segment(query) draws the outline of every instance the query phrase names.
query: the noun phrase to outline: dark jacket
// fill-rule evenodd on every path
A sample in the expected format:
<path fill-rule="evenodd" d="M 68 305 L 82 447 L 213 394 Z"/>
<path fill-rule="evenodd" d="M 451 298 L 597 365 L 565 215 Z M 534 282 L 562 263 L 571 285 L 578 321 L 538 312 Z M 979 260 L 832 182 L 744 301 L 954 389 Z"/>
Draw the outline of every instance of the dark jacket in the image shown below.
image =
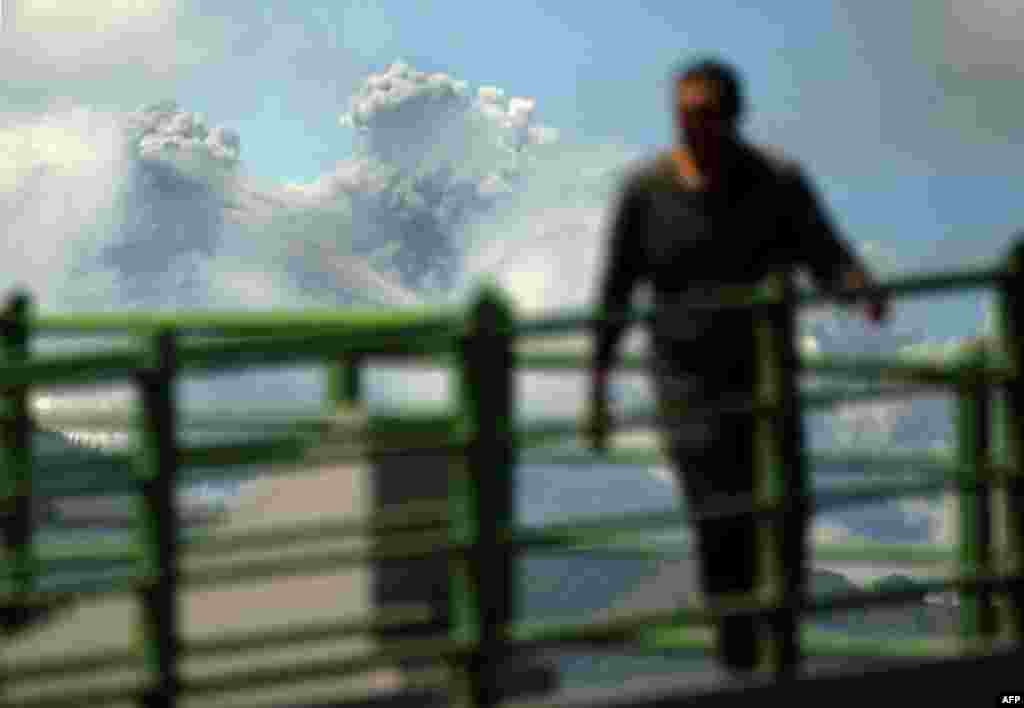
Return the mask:
<path fill-rule="evenodd" d="M 629 307 L 635 288 L 646 280 L 651 284 L 654 304 L 672 304 L 705 285 L 754 286 L 771 271 L 806 268 L 819 288 L 831 293 L 840 288 L 843 274 L 852 267 L 867 270 L 830 221 L 818 197 L 799 164 L 777 153 L 745 144 L 723 190 L 710 194 L 690 189 L 677 177 L 670 155 L 662 155 L 634 171 L 624 185 L 609 237 L 599 303 L 601 312 L 613 314 Z M 750 388 L 752 364 L 752 312 L 736 311 L 702 315 L 657 317 L 651 334 L 655 357 L 675 362 L 678 367 L 712 377 L 723 372 L 736 389 Z M 594 368 L 610 368 L 625 325 L 613 323 L 595 328 Z"/>

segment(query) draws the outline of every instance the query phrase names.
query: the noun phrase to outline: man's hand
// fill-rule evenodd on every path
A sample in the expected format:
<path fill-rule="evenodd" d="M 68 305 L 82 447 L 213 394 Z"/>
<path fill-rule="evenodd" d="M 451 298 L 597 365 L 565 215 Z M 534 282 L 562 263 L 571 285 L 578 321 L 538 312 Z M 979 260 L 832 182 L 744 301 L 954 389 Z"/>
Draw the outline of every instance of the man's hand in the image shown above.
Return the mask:
<path fill-rule="evenodd" d="M 608 374 L 607 370 L 594 370 L 592 377 L 591 395 L 587 412 L 586 429 L 586 437 L 591 449 L 598 453 L 604 453 L 607 449 L 607 440 L 610 430 L 611 418 L 608 405 L 607 392 L 607 382 Z"/>
<path fill-rule="evenodd" d="M 870 321 L 876 324 L 884 324 L 888 317 L 889 313 L 888 309 L 889 305 L 887 300 L 882 299 L 869 302 L 866 308 L 866 315 Z"/>
<path fill-rule="evenodd" d="M 868 302 L 865 309 L 865 314 L 869 321 L 875 324 L 882 324 L 888 319 L 889 311 L 888 299 L 884 296 L 873 296 Z M 855 291 L 859 289 L 869 287 L 873 284 L 869 276 L 861 270 L 853 270 L 846 273 L 844 284 L 848 289 Z"/>

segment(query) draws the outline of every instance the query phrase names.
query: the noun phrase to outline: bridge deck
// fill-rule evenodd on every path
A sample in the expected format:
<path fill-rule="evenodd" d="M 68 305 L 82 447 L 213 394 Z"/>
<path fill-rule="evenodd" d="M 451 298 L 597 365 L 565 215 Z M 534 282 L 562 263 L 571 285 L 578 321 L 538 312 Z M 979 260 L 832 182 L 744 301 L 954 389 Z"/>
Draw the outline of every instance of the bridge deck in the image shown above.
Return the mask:
<path fill-rule="evenodd" d="M 364 615 L 371 609 L 369 570 L 353 568 L 311 576 L 301 576 L 183 592 L 181 611 L 184 637 L 192 640 L 231 632 L 335 620 Z M 370 507 L 368 466 L 329 466 L 304 473 L 253 482 L 244 491 L 225 528 L 233 532 L 264 526 L 329 517 L 361 516 Z M 977 694 L 1022 689 L 1008 684 L 1024 664 L 1020 651 L 1013 657 L 982 662 L 945 662 L 908 674 L 890 661 L 813 659 L 808 672 L 821 678 L 834 671 L 857 672 L 854 678 L 813 679 L 805 687 L 808 696 L 879 697 L 901 685 L 912 685 L 916 695 L 945 698 L 965 686 Z M 64 612 L 48 625 L 5 643 L 3 660 L 9 665 L 131 646 L 138 630 L 138 604 L 135 597 L 122 595 L 99 598 Z M 705 699 L 709 706 L 736 699 L 737 683 L 725 677 L 710 659 L 685 660 L 690 670 L 673 675 L 644 675 L 616 685 L 614 702 L 608 688 L 564 686 L 546 697 L 554 704 L 565 701 L 577 706 L 617 706 L 706 705 L 692 702 L 697 696 L 718 691 Z M 330 706 L 330 698 L 353 691 L 371 691 L 381 695 L 365 706 L 447 706 L 444 696 L 405 690 L 400 670 L 393 668 L 349 679 L 321 680 L 183 700 L 183 707 Z M 232 672 L 362 654 L 375 646 L 371 638 L 354 638 L 206 659 L 185 657 L 184 670 L 188 679 Z M 104 685 L 134 683 L 142 677 L 138 668 L 117 672 L 8 685 L 3 698 L 17 702 L 39 694 L 51 695 Z M 769 686 L 746 689 L 769 700 L 797 687 Z M 352 542 L 303 544 L 289 553 L 353 546 Z M 673 703 L 659 702 L 650 696 L 678 690 L 692 697 Z M 267 557 L 267 553 L 246 553 L 244 558 Z M 881 666 L 887 667 L 882 673 L 861 673 Z"/>

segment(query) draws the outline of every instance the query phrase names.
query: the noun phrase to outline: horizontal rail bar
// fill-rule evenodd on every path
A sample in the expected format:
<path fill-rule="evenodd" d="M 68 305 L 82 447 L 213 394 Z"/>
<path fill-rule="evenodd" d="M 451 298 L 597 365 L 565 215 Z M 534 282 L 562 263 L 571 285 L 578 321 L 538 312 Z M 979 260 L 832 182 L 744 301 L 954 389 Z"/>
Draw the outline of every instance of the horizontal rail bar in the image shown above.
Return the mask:
<path fill-rule="evenodd" d="M 103 688 L 76 694 L 64 692 L 35 697 L 18 703 L 18 708 L 78 708 L 82 706 L 108 706 L 114 703 L 120 706 L 129 701 L 135 706 L 141 700 L 145 686 L 139 682 L 110 688 Z M 426 704 L 435 699 L 438 692 L 445 690 L 448 679 L 448 671 L 436 670 L 430 671 L 421 671 L 409 678 L 409 683 L 397 697 L 402 705 Z M 369 705 L 388 705 L 387 701 L 390 696 L 382 695 L 379 690 L 349 689 L 333 694 L 329 705 L 335 708 L 364 708 Z M 299 683 L 329 676 L 328 664 L 324 662 L 311 674 L 301 671 L 304 666 L 288 667 L 291 673 L 281 675 L 279 680 L 266 682 L 260 685 L 272 686 L 291 683 Z M 201 682 L 183 681 L 181 696 L 187 696 L 210 692 Z M 259 704 L 264 708 L 271 708 L 272 704 Z"/>
<path fill-rule="evenodd" d="M 367 356 L 386 351 L 390 355 L 437 353 L 451 351 L 459 334 L 446 335 L 434 334 L 426 337 L 404 336 L 399 333 L 362 333 L 357 341 L 351 334 L 325 331 L 300 334 L 283 334 L 245 340 L 224 342 L 213 341 L 202 344 L 181 344 L 179 356 L 182 373 L 230 370 L 253 367 L 314 362 L 346 356 Z"/>
<path fill-rule="evenodd" d="M 928 479 L 911 481 L 882 481 L 860 482 L 838 485 L 833 489 L 824 489 L 815 493 L 814 508 L 817 512 L 845 507 L 865 501 L 889 500 L 921 494 L 934 493 L 955 486 L 958 492 L 966 492 L 981 491 L 1002 486 L 998 481 L 986 481 L 968 485 L 961 484 L 945 473 Z"/>
<path fill-rule="evenodd" d="M 6 387 L 58 385 L 90 385 L 125 380 L 145 365 L 145 356 L 141 349 L 134 347 L 113 347 L 103 352 L 35 356 L 30 362 L 17 364 L 7 363 L 0 366 L 0 374 Z"/>
<path fill-rule="evenodd" d="M 434 333 L 429 339 L 378 333 L 360 333 L 363 342 L 354 341 L 351 333 L 340 334 L 328 331 L 306 334 L 278 334 L 242 340 L 181 344 L 182 369 L 186 371 L 209 371 L 316 361 L 346 355 L 392 354 L 410 356 L 428 354 L 447 357 L 451 347 L 447 343 L 455 334 L 443 335 Z M 94 384 L 126 378 L 144 365 L 144 352 L 124 347 L 105 352 L 39 356 L 33 362 L 22 364 L 5 364 L 0 369 L 9 386 Z M 975 367 L 965 372 L 959 364 L 949 366 L 902 362 L 897 358 L 853 358 L 834 355 L 805 355 L 801 357 L 803 370 L 821 373 L 836 373 L 861 377 L 881 376 L 890 380 L 905 380 L 916 384 L 952 385 L 962 376 L 985 377 L 999 385 L 1007 384 L 1013 373 L 1000 366 Z M 568 362 L 567 355 L 527 355 L 539 363 Z M 643 358 L 628 362 L 642 367 Z"/>
<path fill-rule="evenodd" d="M 296 644 L 330 640 L 374 633 L 383 629 L 405 628 L 432 622 L 435 618 L 430 606 L 410 606 L 406 607 L 391 607 L 378 615 L 325 623 L 321 622 L 257 632 L 243 632 L 227 633 L 215 638 L 184 642 L 184 648 L 187 656 L 213 656 L 218 654 L 271 649 Z"/>
<path fill-rule="evenodd" d="M 962 381 L 987 380 L 994 385 L 1006 385 L 1014 375 L 1007 365 L 999 363 L 999 355 L 993 352 L 995 363 L 967 368 L 958 363 L 944 364 L 915 361 L 916 357 L 897 355 L 877 357 L 859 355 L 854 357 L 836 354 L 801 354 L 800 359 L 802 373 L 839 375 L 852 378 L 882 378 L 890 387 L 894 384 L 914 385 L 913 391 L 897 389 L 888 392 L 882 387 L 868 392 L 813 392 L 804 394 L 814 406 L 828 406 L 834 402 L 827 397 L 832 394 L 839 400 L 847 397 L 866 398 L 872 395 L 927 394 L 937 388 L 948 388 Z M 578 370 L 582 373 L 587 372 L 592 364 L 591 357 L 577 354 L 533 354 L 522 357 L 518 363 L 520 368 L 542 370 Z M 645 371 L 651 367 L 648 357 L 633 354 L 623 356 L 614 366 L 614 370 Z"/>
<path fill-rule="evenodd" d="M 958 635 L 946 635 L 923 637 L 874 637 L 850 636 L 838 631 L 806 626 L 801 628 L 802 643 L 808 656 L 859 658 L 938 658 L 970 655 L 981 652 L 978 643 Z M 643 634 L 637 641 L 652 654 L 682 651 L 703 651 L 714 643 L 705 640 L 691 627 L 660 627 Z"/>
<path fill-rule="evenodd" d="M 302 461 L 309 447 L 314 444 L 309 439 L 296 435 L 282 436 L 235 443 L 223 443 L 200 446 L 182 446 L 179 451 L 179 466 L 186 468 L 222 468 L 238 466 L 269 465 Z"/>
<path fill-rule="evenodd" d="M 401 658 L 405 658 L 409 655 L 400 648 L 390 649 L 386 648 L 359 656 L 336 659 L 328 659 L 227 673 L 219 676 L 184 681 L 184 693 L 194 696 L 273 686 L 282 684 L 313 680 L 328 677 L 351 676 L 392 665 Z M 417 652 L 412 656 L 431 659 L 436 657 Z M 469 651 L 461 646 L 456 654 L 467 655 Z"/>
<path fill-rule="evenodd" d="M 851 541 L 844 543 L 816 543 L 812 545 L 812 558 L 814 562 L 867 562 L 878 566 L 893 565 L 902 567 L 910 565 L 927 566 L 953 563 L 957 558 L 955 548 L 928 544 L 895 544 L 861 541 Z M 563 546 L 551 545 L 527 549 L 533 553 L 548 555 L 593 555 L 611 557 L 666 559 L 693 559 L 697 553 L 687 541 L 662 542 L 649 540 L 648 536 L 638 533 L 623 532 L 614 542 L 598 543 L 582 541 L 570 542 Z M 138 561 L 140 551 L 127 542 L 92 554 L 85 550 L 80 551 L 80 556 L 49 558 L 43 553 L 42 578 L 61 572 L 63 564 L 71 572 L 84 573 L 81 567 L 91 561 L 94 565 L 90 570 L 98 572 L 115 569 L 117 565 L 128 566 L 122 569 L 124 577 L 131 579 L 138 577 L 133 565 Z M 226 553 L 228 550 L 207 551 L 202 544 L 184 547 L 185 561 L 211 553 Z M 55 592 L 61 592 L 62 583 L 56 583 Z"/>
<path fill-rule="evenodd" d="M 832 373 L 858 377 L 870 378 L 885 377 L 890 383 L 896 381 L 947 387 L 955 387 L 961 383 L 986 382 L 995 385 L 1005 385 L 1012 380 L 1013 372 L 1003 366 L 977 366 L 967 367 L 960 363 L 946 364 L 928 364 L 901 362 L 893 357 L 876 357 L 862 356 L 852 357 L 836 355 L 820 356 L 806 356 L 801 365 L 804 371 L 815 373 Z"/>
<path fill-rule="evenodd" d="M 636 551 L 658 557 L 692 557 L 695 552 L 688 542 L 635 541 L 641 534 L 636 531 L 626 531 L 602 530 L 598 533 L 576 533 L 561 531 L 530 530 L 518 533 L 525 537 L 518 545 L 532 553 L 559 554 L 590 552 L 600 553 L 604 551 L 619 553 Z M 870 562 L 880 564 L 912 565 L 917 564 L 926 565 L 950 562 L 956 559 L 954 547 L 930 544 L 892 544 L 867 541 L 850 541 L 843 543 L 814 543 L 812 548 L 814 562 Z"/>
<path fill-rule="evenodd" d="M 353 536 L 381 536 L 397 532 L 447 529 L 447 504 L 426 500 L 396 505 L 369 518 L 334 520 L 272 526 L 268 529 L 233 532 L 209 532 L 195 539 L 186 536 L 182 540 L 183 557 L 186 561 L 207 556 L 250 550 L 265 551 L 306 541 L 341 540 Z M 92 562 L 102 563 L 137 562 L 143 550 L 136 540 L 119 542 L 103 540 L 92 543 L 72 542 L 61 544 L 40 544 L 38 555 L 44 565 L 65 562 Z"/>
<path fill-rule="evenodd" d="M 274 411 L 260 412 L 229 410 L 221 411 L 211 410 L 201 413 L 180 412 L 179 417 L 179 429 L 190 429 L 234 431 L 250 428 L 258 430 L 281 428 L 289 431 L 324 432 L 337 425 L 332 414 L 312 414 L 308 411 Z M 139 410 L 133 406 L 121 411 L 38 411 L 33 414 L 34 421 L 44 428 L 118 432 L 138 427 Z"/>
<path fill-rule="evenodd" d="M 69 693 L 65 691 L 51 695 L 38 696 L 30 699 L 20 699 L 17 705 L 21 708 L 71 708 L 101 706 L 108 706 L 112 704 L 122 705 L 128 702 L 136 702 L 145 688 L 140 682 L 134 685 L 122 685 L 114 687 L 105 687 Z"/>
<path fill-rule="evenodd" d="M 233 632 L 206 639 L 182 641 L 182 650 L 187 658 L 213 656 L 225 653 L 275 649 L 290 645 L 337 639 L 372 633 L 382 629 L 399 628 L 430 622 L 433 618 L 433 611 L 427 606 L 410 606 L 406 607 L 389 607 L 387 611 L 374 616 L 340 620 L 328 623 L 320 622 L 253 632 Z M 8 665 L 6 683 L 13 684 L 46 678 L 54 678 L 103 670 L 114 670 L 142 664 L 142 657 L 134 650 L 118 650 L 99 653 L 89 653 L 31 662 L 21 661 Z"/>
<path fill-rule="evenodd" d="M 428 446 L 377 448 L 331 441 L 323 442 L 311 437 L 296 434 L 265 437 L 243 442 L 207 445 L 181 446 L 178 450 L 182 484 L 238 479 L 239 474 L 235 467 L 261 467 L 261 474 L 287 475 L 297 468 L 307 468 L 311 466 L 351 464 L 364 465 L 373 457 L 410 456 L 441 452 L 460 453 L 466 446 L 457 440 Z M 87 496 L 115 496 L 130 495 L 138 492 L 138 482 L 128 475 L 96 475 L 84 478 L 47 476 L 45 498 L 65 498 Z M 100 460 L 84 465 L 108 472 L 107 466 L 122 465 L 128 470 L 133 455 L 128 452 L 110 452 L 107 460 Z M 55 472 L 50 465 L 47 472 Z"/>
<path fill-rule="evenodd" d="M 984 481 L 964 486 L 943 474 L 928 479 L 908 481 L 875 481 L 868 483 L 858 482 L 841 484 L 812 493 L 807 498 L 813 511 L 818 512 L 875 500 L 937 492 L 949 486 L 955 486 L 958 491 L 965 492 L 1001 487 L 1006 484 L 998 480 Z M 684 515 L 687 523 L 748 515 L 757 518 L 766 518 L 793 512 L 797 507 L 798 497 L 789 495 L 779 502 L 755 503 L 752 495 L 736 495 L 729 499 L 715 501 L 709 509 L 666 512 L 659 512 L 649 515 L 638 515 L 637 524 L 645 526 L 667 524 L 671 514 Z M 616 522 L 608 527 L 595 525 L 591 530 L 580 530 L 580 525 L 574 525 L 569 535 L 578 540 L 585 540 L 592 543 L 620 533 L 611 529 L 620 524 Z M 565 536 L 560 532 L 541 532 L 525 531 L 519 533 L 520 543 L 527 546 L 535 544 L 547 545 L 564 543 Z"/>
<path fill-rule="evenodd" d="M 369 563 L 424 558 L 447 553 L 465 554 L 470 552 L 470 544 L 457 544 L 447 543 L 447 530 L 442 534 L 436 534 L 433 538 L 421 532 L 410 534 L 413 539 L 402 539 L 401 543 L 382 545 L 370 549 L 338 550 L 304 554 L 296 559 L 276 559 L 264 561 L 249 561 L 231 563 L 218 567 L 182 571 L 180 584 L 189 587 L 199 587 L 215 585 L 224 586 L 268 578 L 325 573 L 340 567 Z"/>
<path fill-rule="evenodd" d="M 553 371 L 576 370 L 582 373 L 588 372 L 592 364 L 592 356 L 576 353 L 533 353 L 529 354 L 513 354 L 516 370 L 537 371 L 549 370 Z M 624 354 L 617 358 L 614 367 L 616 371 L 622 370 L 633 371 L 647 371 L 650 367 L 649 357 L 637 354 Z"/>
<path fill-rule="evenodd" d="M 239 475 L 232 467 L 241 466 L 266 465 L 272 469 L 274 465 L 304 462 L 311 443 L 296 435 L 258 439 L 251 441 L 202 446 L 183 446 L 178 450 L 179 464 L 182 468 L 182 484 L 221 479 L 235 479 Z M 48 463 L 45 494 L 48 499 L 90 496 L 117 496 L 132 495 L 139 492 L 140 482 L 131 474 L 105 474 L 56 476 L 54 467 Z M 110 472 L 110 467 L 119 466 L 127 472 L 132 469 L 133 453 L 121 451 L 103 452 L 105 458 L 83 466 L 97 468 L 98 472 Z M 196 469 L 204 470 L 197 474 Z"/>
<path fill-rule="evenodd" d="M 853 300 L 865 301 L 878 295 L 893 296 L 916 295 L 934 292 L 991 288 L 1003 285 L 1011 277 L 1005 267 L 1000 265 L 982 269 L 970 269 L 952 272 L 919 274 L 898 279 L 893 279 L 855 291 L 839 290 L 834 293 L 800 290 L 796 294 L 795 303 L 798 308 Z M 525 318 L 519 322 L 516 331 L 517 335 L 527 337 L 559 335 L 585 327 L 591 327 L 598 321 L 589 308 L 574 308 L 556 316 Z M 649 305 L 633 309 L 626 317 L 601 318 L 605 321 L 623 321 L 630 325 L 650 318 L 655 308 Z M 750 298 L 734 298 L 737 302 L 728 307 L 737 307 L 770 303 L 771 299 L 755 291 L 752 286 Z M 691 309 L 708 309 L 709 305 L 693 305 Z"/>
<path fill-rule="evenodd" d="M 956 548 L 924 544 L 894 544 L 849 542 L 850 547 L 843 543 L 813 544 L 810 558 L 814 563 L 831 562 L 866 562 L 880 567 L 888 565 L 902 567 L 910 565 L 931 566 L 954 563 L 957 559 Z M 642 542 L 619 541 L 612 543 L 575 543 L 564 546 L 548 546 L 533 551 L 547 555 L 574 555 L 581 554 L 616 557 L 684 560 L 697 558 L 697 551 L 691 544 L 683 542 Z"/>
<path fill-rule="evenodd" d="M 333 414 L 312 414 L 307 411 L 251 412 L 225 410 L 201 413 L 181 413 L 178 428 L 186 430 L 194 429 L 208 431 L 241 431 L 249 429 L 257 431 L 277 430 L 301 434 L 334 432 L 338 424 Z M 46 429 L 67 429 L 112 432 L 121 432 L 135 429 L 138 425 L 139 412 L 135 408 L 116 412 L 102 411 L 78 413 L 72 412 L 40 411 L 34 414 L 34 420 Z M 854 401 L 905 397 L 917 394 L 934 393 L 934 386 L 891 386 L 877 387 L 866 390 L 852 390 L 840 386 L 801 394 L 801 399 L 809 409 L 826 408 Z M 638 366 L 646 366 L 642 361 Z"/>
<path fill-rule="evenodd" d="M 63 678 L 76 675 L 115 671 L 142 665 L 143 659 L 139 652 L 133 649 L 119 649 L 76 655 L 61 655 L 60 657 L 46 660 L 8 662 L 6 666 L 5 685 L 12 685 L 50 678 Z"/>
<path fill-rule="evenodd" d="M 888 475 L 941 469 L 952 476 L 956 473 L 957 466 L 951 462 L 952 458 L 946 453 L 923 450 L 910 452 L 876 453 L 830 451 L 817 451 L 806 456 L 813 469 L 815 476 L 831 476 L 831 471 L 838 475 L 848 473 L 832 469 L 837 462 L 864 467 L 863 475 L 881 477 Z M 546 449 L 541 447 L 535 447 L 520 453 L 519 463 L 572 465 L 616 464 L 642 466 L 662 466 L 670 464 L 671 460 L 659 447 L 634 445 L 614 448 L 604 455 L 585 450 Z"/>
<path fill-rule="evenodd" d="M 183 374 L 318 362 L 345 356 L 366 356 L 383 353 L 393 356 L 409 355 L 449 351 L 459 334 L 433 334 L 419 337 L 388 333 L 360 333 L 358 339 L 350 333 L 341 333 L 328 330 L 306 333 L 293 333 L 236 340 L 195 343 L 182 342 L 179 346 L 180 370 Z M 29 363 L 6 363 L 0 366 L 0 377 L 5 388 L 80 385 L 92 385 L 127 379 L 147 365 L 147 353 L 140 348 L 118 347 L 105 352 L 37 356 Z"/>
<path fill-rule="evenodd" d="M 593 542 L 596 537 L 612 537 L 625 531 L 631 533 L 646 529 L 664 530 L 677 530 L 687 521 L 686 513 L 678 509 L 640 512 L 622 512 L 614 514 L 589 515 L 577 517 L 572 520 L 529 527 L 518 527 L 512 536 L 520 547 L 528 548 L 533 546 L 542 547 L 575 541 L 584 542 Z"/>
<path fill-rule="evenodd" d="M 252 531 L 218 535 L 189 546 L 185 552 L 185 559 L 242 550 L 255 549 L 262 550 L 309 540 L 339 539 L 350 536 L 381 535 L 400 532 L 439 530 L 448 526 L 446 504 L 433 501 L 408 502 L 390 510 L 380 512 L 371 519 L 358 519 L 290 525 L 282 528 L 271 528 L 264 531 Z"/>
<path fill-rule="evenodd" d="M 125 554 L 127 550 L 136 548 L 138 542 L 134 537 L 126 540 L 103 538 L 98 538 L 91 540 L 60 541 L 54 540 L 36 542 L 37 556 L 42 563 L 50 562 L 57 563 L 64 561 L 89 560 L 103 561 L 104 560 L 117 561 L 128 558 Z M 203 541 L 206 530 L 190 530 L 179 534 L 179 543 L 184 550 Z"/>
<path fill-rule="evenodd" d="M 926 395 L 936 395 L 936 385 L 923 384 L 917 385 L 904 384 L 897 386 L 888 385 L 872 387 L 866 390 L 852 390 L 842 387 L 823 387 L 818 390 L 799 393 L 799 399 L 804 410 L 814 411 L 829 410 L 853 403 L 864 401 L 879 402 L 894 399 L 904 399 L 915 396 Z"/>
<path fill-rule="evenodd" d="M 253 336 L 305 329 L 342 328 L 355 331 L 404 330 L 410 328 L 443 330 L 457 325 L 461 320 L 461 310 L 454 308 L 431 307 L 427 308 L 406 307 L 400 310 L 388 309 L 359 310 L 354 308 L 317 310 L 309 308 L 297 313 L 270 310 L 261 312 L 183 312 L 167 314 L 151 313 L 92 313 L 43 315 L 31 318 L 31 328 L 34 334 L 48 335 L 74 333 L 125 333 L 146 335 L 160 329 L 172 329 L 184 335 Z"/>

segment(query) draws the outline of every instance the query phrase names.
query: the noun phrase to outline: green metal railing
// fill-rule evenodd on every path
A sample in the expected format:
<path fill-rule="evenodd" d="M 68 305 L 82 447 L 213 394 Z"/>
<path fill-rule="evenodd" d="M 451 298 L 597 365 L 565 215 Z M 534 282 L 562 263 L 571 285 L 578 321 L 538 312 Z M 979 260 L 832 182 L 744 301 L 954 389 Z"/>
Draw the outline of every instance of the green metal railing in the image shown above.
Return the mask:
<path fill-rule="evenodd" d="M 994 286 L 1000 291 L 1002 348 L 977 347 L 952 364 L 796 354 L 794 333 L 797 309 L 829 298 L 796 293 L 788 276 L 771 277 L 760 292 L 728 298 L 714 307 L 750 307 L 758 314 L 759 391 L 745 411 L 756 416 L 757 487 L 754 501 L 698 512 L 698 516 L 754 514 L 761 533 L 761 574 L 756 593 L 667 612 L 645 613 L 588 625 L 515 622 L 518 606 L 512 558 L 527 549 L 664 556 L 666 547 L 637 541 L 642 529 L 680 528 L 680 512 L 634 514 L 527 529 L 515 527 L 513 469 L 522 458 L 582 463 L 595 458 L 542 448 L 580 433 L 578 421 L 555 420 L 515 425 L 514 370 L 577 369 L 588 364 L 583 356 L 525 353 L 516 340 L 563 336 L 597 322 L 591 312 L 518 322 L 498 291 L 486 288 L 467 313 L 457 309 L 393 314 L 74 316 L 32 318 L 27 295 L 15 295 L 3 320 L 0 372 L 3 472 L 2 518 L 7 550 L 3 610 L 11 631 L 41 609 L 94 594 L 134 590 L 144 608 L 140 652 L 149 677 L 142 693 L 135 687 L 42 698 L 25 706 L 96 705 L 140 696 L 146 705 L 176 706 L 179 697 L 359 672 L 392 664 L 400 657 L 446 658 L 454 697 L 463 705 L 496 706 L 498 669 L 503 656 L 549 646 L 641 643 L 653 651 L 712 646 L 705 625 L 726 614 L 758 617 L 767 658 L 763 669 L 779 677 L 797 671 L 804 654 L 927 656 L 987 652 L 1002 634 L 1020 645 L 1024 637 L 1024 378 L 1024 240 L 1016 241 L 1004 268 L 908 278 L 862 292 L 895 296 Z M 258 534 L 220 535 L 190 545 L 182 541 L 174 491 L 190 472 L 203 480 L 232 474 L 231 466 L 274 463 L 279 471 L 324 461 L 365 460 L 364 428 L 344 422 L 362 399 L 362 367 L 386 357 L 456 368 L 459 394 L 447 435 L 391 451 L 397 454 L 444 450 L 452 455 L 448 503 L 414 504 L 364 521 L 307 525 Z M 452 631 L 447 639 L 396 641 L 362 657 L 189 681 L 181 679 L 181 658 L 345 637 L 427 620 L 419 607 L 334 624 L 183 642 L 176 606 L 181 589 L 305 573 L 380 560 L 421 558 L 446 554 L 452 567 Z M 137 544 L 43 547 L 33 542 L 30 389 L 114 382 L 132 379 L 141 395 L 139 450 L 120 455 L 133 463 L 137 479 L 67 480 L 66 495 L 141 493 Z M 817 559 L 868 560 L 880 551 L 906 562 L 959 561 L 959 578 L 918 583 L 904 590 L 809 599 L 805 594 L 808 556 L 803 531 L 812 512 L 890 495 L 938 491 L 951 482 L 961 495 L 961 539 L 955 556 L 941 547 L 817 546 Z M 886 471 L 917 470 L 914 480 L 838 486 L 818 495 L 810 494 L 801 429 L 802 412 L 865 398 L 902 395 L 925 388 L 957 390 L 958 455 L 870 456 Z M 178 430 L 225 419 L 187 420 L 178 415 L 174 383 L 186 373 L 327 362 L 329 414 L 286 421 L 252 415 L 232 425 L 276 434 L 249 442 L 182 445 Z M 799 625 L 803 616 L 879 604 L 895 604 L 949 588 L 961 592 L 961 640 L 857 640 L 809 631 Z M 372 549 L 324 552 L 289 561 L 239 563 L 185 572 L 181 557 L 212 557 L 233 551 L 356 535 L 375 537 Z M 5 683 L 116 669 L 140 659 L 136 652 L 109 652 L 6 667 Z M 84 354 L 29 356 L 30 334 L 116 332 L 142 335 L 145 344 Z M 67 562 L 137 563 L 142 574 L 41 591 L 41 577 Z M 885 382 L 856 393 L 836 388 L 800 396 L 796 377 L 805 371 Z M 607 460 L 634 463 L 661 459 L 649 450 L 620 450 Z M 616 421 L 616 430 L 648 427 L 654 415 L 642 412 Z M 1003 547 L 994 548 L 992 491 L 1001 511 Z M 626 314 L 629 324 L 651 321 L 650 307 Z M 1006 408 L 994 410 L 993 388 L 1006 391 Z M 1005 449 L 993 451 L 992 427 L 1003 436 Z M 624 357 L 623 369 L 643 367 L 639 357 Z M 110 419 L 105 424 L 117 427 L 131 421 Z M 997 612 L 994 596 L 1006 598 Z"/>

